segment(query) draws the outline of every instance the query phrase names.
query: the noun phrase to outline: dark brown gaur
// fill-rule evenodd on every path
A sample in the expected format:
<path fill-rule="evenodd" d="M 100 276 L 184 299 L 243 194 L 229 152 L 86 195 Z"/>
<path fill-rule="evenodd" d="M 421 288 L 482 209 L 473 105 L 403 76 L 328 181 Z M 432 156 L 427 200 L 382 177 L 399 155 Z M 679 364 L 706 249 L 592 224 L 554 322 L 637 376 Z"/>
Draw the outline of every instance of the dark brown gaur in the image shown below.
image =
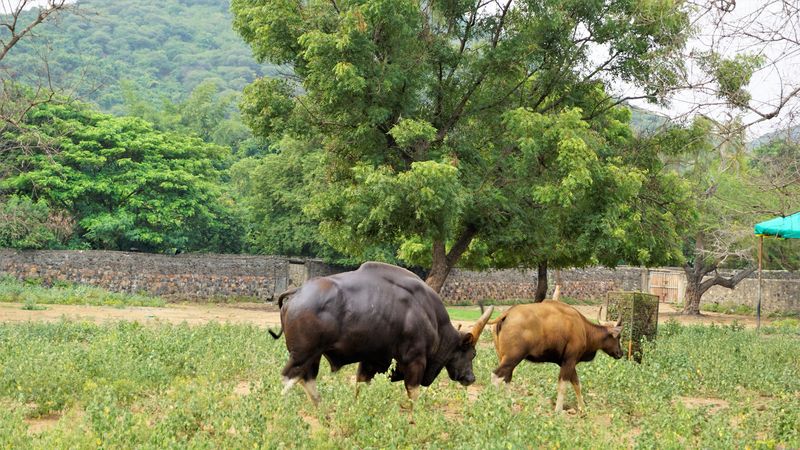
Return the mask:
<path fill-rule="evenodd" d="M 515 368 L 523 359 L 533 362 L 552 362 L 560 366 L 556 406 L 556 413 L 562 411 L 567 381 L 571 383 L 575 391 L 579 410 L 585 410 L 580 383 L 575 366 L 580 362 L 591 361 L 600 349 L 617 360 L 623 355 L 620 345 L 621 319 L 614 324 L 593 324 L 574 308 L 561 302 L 547 300 L 540 303 L 517 305 L 509 309 L 491 323 L 496 323 L 493 334 L 499 365 L 492 374 L 492 381 L 497 386 L 502 381 L 509 383 Z"/>
<path fill-rule="evenodd" d="M 418 396 L 419 386 L 429 386 L 444 368 L 450 378 L 464 385 L 472 384 L 475 380 L 471 363 L 476 354 L 476 343 L 492 312 L 492 307 L 487 310 L 469 332 L 459 332 L 452 324 L 440 297 L 415 274 L 403 268 L 381 263 L 369 262 L 362 265 L 358 270 L 310 280 L 294 292 L 290 301 L 283 303 L 284 293 L 279 297 L 282 327 L 290 357 L 282 372 L 285 394 L 297 381 L 302 385 L 310 399 L 316 404 L 320 399 L 315 383 L 321 358 L 326 357 L 333 372 L 348 364 L 359 363 L 356 382 L 369 382 L 376 374 L 388 371 L 393 359 L 397 363 L 391 374 L 391 381 L 404 381 L 407 392 L 412 401 Z"/>

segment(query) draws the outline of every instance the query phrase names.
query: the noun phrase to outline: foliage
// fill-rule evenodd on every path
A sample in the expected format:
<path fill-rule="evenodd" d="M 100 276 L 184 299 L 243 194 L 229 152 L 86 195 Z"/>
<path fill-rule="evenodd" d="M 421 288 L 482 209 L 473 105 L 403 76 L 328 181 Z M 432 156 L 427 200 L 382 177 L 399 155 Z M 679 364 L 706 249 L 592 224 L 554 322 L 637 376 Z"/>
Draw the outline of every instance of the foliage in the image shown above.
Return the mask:
<path fill-rule="evenodd" d="M 719 86 L 718 96 L 724 99 L 731 105 L 741 109 L 746 109 L 751 98 L 751 94 L 746 89 L 754 72 L 762 66 L 766 60 L 765 56 L 741 53 L 736 54 L 733 58 L 726 58 L 713 51 L 700 55 L 701 68 L 712 75 Z"/>
<path fill-rule="evenodd" d="M 734 120 L 730 123 L 716 123 L 706 118 L 697 118 L 689 126 L 673 128 L 669 138 L 677 148 L 684 148 L 684 156 L 671 159 L 675 170 L 690 185 L 691 194 L 688 204 L 697 214 L 695 219 L 687 223 L 686 232 L 683 236 L 684 269 L 687 279 L 684 314 L 699 314 L 701 296 L 716 284 L 731 289 L 754 270 L 752 226 L 758 221 L 755 213 L 765 201 L 764 192 L 753 188 L 752 174 L 748 167 L 746 150 L 742 133 L 728 133 L 731 128 L 741 130 L 738 121 Z M 718 272 L 722 267 L 743 269 L 726 277 Z"/>
<path fill-rule="evenodd" d="M 152 101 L 135 88 L 130 82 L 121 82 L 125 101 L 126 115 L 142 118 L 153 124 L 157 130 L 197 136 L 207 142 L 229 147 L 236 153 L 256 144 L 251 132 L 241 121 L 235 106 L 238 94 L 231 92 L 224 93 L 220 91 L 217 80 L 205 80 L 189 93 L 186 99 L 178 102 L 162 99 L 161 104 Z"/>
<path fill-rule="evenodd" d="M 11 196 L 4 199 L 0 198 L 0 221 L 3 225 L 0 229 L 0 248 L 31 249 L 53 248 L 66 245 L 72 234 L 74 224 L 71 218 L 67 213 L 60 211 L 52 211 L 46 202 L 42 198 L 35 202 L 28 197 Z"/>
<path fill-rule="evenodd" d="M 260 158 L 252 157 L 237 161 L 230 169 L 232 187 L 237 199 L 237 206 L 242 209 L 248 228 L 246 235 L 246 247 L 249 252 L 264 254 L 318 257 L 330 263 L 356 266 L 359 262 L 347 257 L 336 251 L 319 235 L 317 223 L 310 219 L 303 212 L 313 192 L 321 183 L 322 172 L 320 160 L 325 156 L 302 142 L 286 137 L 274 146 L 279 152 L 267 154 Z M 365 250 L 364 257 L 386 260 L 387 256 L 379 246 Z"/>
<path fill-rule="evenodd" d="M 743 304 L 708 303 L 701 304 L 701 310 L 726 314 L 747 315 L 753 315 L 755 312 L 752 306 Z"/>
<path fill-rule="evenodd" d="M 151 125 L 139 119 L 126 117 L 117 118 L 95 112 L 85 107 L 44 105 L 30 112 L 28 127 L 50 142 L 46 148 L 4 154 L 2 164 L 19 170 L 0 182 L 0 190 L 30 197 L 36 201 L 44 200 L 52 207 L 70 211 L 75 220 L 78 243 L 99 249 L 165 251 L 177 249 L 189 251 L 239 251 L 241 226 L 230 199 L 226 198 L 220 187 L 221 170 L 228 156 L 228 149 L 204 143 L 198 139 L 154 131 Z M 25 132 L 6 134 L 5 139 L 23 142 L 30 138 Z M 56 148 L 58 153 L 50 154 L 50 148 Z"/>
<path fill-rule="evenodd" d="M 796 402 L 799 341 L 793 336 L 778 334 L 766 338 L 732 327 L 697 327 L 665 326 L 655 344 L 648 346 L 642 365 L 601 356 L 578 367 L 588 410 L 584 418 L 552 413 L 558 368 L 551 364 L 521 364 L 508 391 L 493 388 L 488 377 L 497 362 L 486 332 L 475 360 L 477 384 L 468 390 L 444 379 L 424 390 L 414 409 L 415 425 L 409 424 L 404 389 L 380 375 L 355 398 L 352 365 L 332 375 L 323 361 L 318 385 L 324 401 L 316 410 L 298 387 L 281 397 L 280 370 L 287 357 L 283 341 L 273 341 L 264 330 L 250 326 L 210 324 L 201 326 L 143 325 L 124 322 L 102 325 L 64 321 L 50 324 L 0 324 L 0 425 L 0 441 L 15 448 L 66 447 L 317 447 L 336 448 L 397 447 L 514 448 L 533 445 L 558 448 L 685 447 L 699 448 L 794 447 L 800 446 L 800 411 Z M 29 434 L 24 419 L 59 412 L 61 418 L 52 428 Z M 570 393 L 566 404 L 575 404 Z"/>
<path fill-rule="evenodd" d="M 42 285 L 41 280 L 37 279 L 29 279 L 22 281 L 6 276 L 0 276 L 0 302 L 22 303 L 26 305 L 49 304 L 80 305 L 109 306 L 123 307 L 128 306 L 162 306 L 166 303 L 161 298 L 136 294 L 128 294 L 111 292 L 100 288 L 91 286 L 64 282 L 56 282 L 53 286 L 47 287 Z"/>
<path fill-rule="evenodd" d="M 791 129 L 787 135 L 775 135 L 754 149 L 754 155 L 749 164 L 756 173 L 755 188 L 771 193 L 765 197 L 761 210 L 770 211 L 759 218 L 767 220 L 782 214 L 788 215 L 800 211 L 800 145 L 795 138 L 794 133 Z M 765 268 L 773 269 L 796 270 L 800 269 L 800 244 L 795 240 L 764 238 L 764 246 L 763 263 Z"/>
<path fill-rule="evenodd" d="M 410 257 L 414 252 L 409 247 L 420 241 L 440 240 L 452 234 L 456 224 L 456 218 L 464 206 L 465 194 L 459 183 L 457 169 L 448 164 L 431 161 L 413 162 L 410 169 L 396 174 L 387 165 L 377 168 L 364 164 L 359 164 L 353 168 L 354 183 L 341 187 L 341 191 L 329 190 L 319 193 L 310 207 L 313 217 L 327 217 L 319 229 L 334 247 L 352 255 L 361 255 L 369 247 L 381 242 L 395 242 L 397 235 L 405 238 L 398 254 L 412 264 L 426 263 Z"/>
<path fill-rule="evenodd" d="M 677 253 L 669 238 L 655 242 L 631 239 L 630 249 L 620 245 L 627 233 L 639 233 L 642 226 L 633 226 L 642 212 L 623 206 L 639 196 L 641 186 L 662 174 L 624 155 L 633 150 L 628 114 L 606 91 L 605 80 L 623 80 L 645 90 L 652 101 L 661 101 L 684 64 L 679 54 L 687 38 L 688 11 L 681 2 L 575 1 L 511 2 L 491 7 L 482 2 L 431 2 L 375 0 L 355 2 L 233 0 L 234 25 L 261 61 L 293 65 L 295 75 L 282 81 L 257 81 L 246 90 L 242 110 L 255 132 L 276 142 L 287 134 L 325 152 L 325 184 L 306 211 L 321 224 L 320 230 L 335 248 L 359 259 L 364 246 L 390 243 L 407 263 L 430 265 L 441 282 L 451 266 L 461 261 L 470 266 L 536 264 L 547 254 L 567 264 L 587 264 L 596 257 L 650 264 L 665 262 Z M 608 57 L 598 68 L 591 65 L 590 53 L 594 48 L 608 50 Z M 581 245 L 600 239 L 609 247 L 595 253 Z M 562 247 L 550 253 L 548 246 L 560 239 L 577 250 Z M 572 229 L 579 216 L 589 222 Z M 667 206 L 674 190 L 664 193 Z M 507 255 L 522 255 L 522 262 Z M 505 254 L 492 254 L 516 246 Z"/>

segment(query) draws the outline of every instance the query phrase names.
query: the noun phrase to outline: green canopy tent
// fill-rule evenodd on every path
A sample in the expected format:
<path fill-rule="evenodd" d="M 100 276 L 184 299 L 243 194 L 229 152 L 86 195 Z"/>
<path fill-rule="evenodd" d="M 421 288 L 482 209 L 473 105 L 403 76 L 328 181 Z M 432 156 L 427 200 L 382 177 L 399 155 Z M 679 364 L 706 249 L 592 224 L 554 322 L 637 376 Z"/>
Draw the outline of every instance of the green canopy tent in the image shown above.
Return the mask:
<path fill-rule="evenodd" d="M 759 248 L 759 265 L 757 311 L 757 329 L 760 329 L 761 304 L 762 298 L 762 270 L 763 248 L 763 240 L 764 236 L 769 236 L 781 238 L 787 238 L 800 239 L 800 212 L 788 216 L 775 218 L 764 222 L 759 223 L 754 226 L 755 235 L 760 237 Z"/>

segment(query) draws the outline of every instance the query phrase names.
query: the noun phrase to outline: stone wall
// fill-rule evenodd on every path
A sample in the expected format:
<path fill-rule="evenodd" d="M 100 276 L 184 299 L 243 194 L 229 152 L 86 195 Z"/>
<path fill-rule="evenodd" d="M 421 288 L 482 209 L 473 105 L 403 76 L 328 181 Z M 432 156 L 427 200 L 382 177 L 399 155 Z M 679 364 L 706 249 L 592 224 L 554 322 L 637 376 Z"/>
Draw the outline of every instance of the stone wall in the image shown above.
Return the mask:
<path fill-rule="evenodd" d="M 534 297 L 537 283 L 537 270 L 493 270 L 478 272 L 454 269 L 451 273 L 442 289 L 442 296 L 446 303 L 461 303 L 484 299 L 506 300 L 513 299 L 529 299 Z M 562 290 L 561 295 L 581 299 L 591 299 L 602 298 L 608 291 L 629 290 L 639 290 L 641 286 L 641 268 L 623 267 L 615 269 L 600 267 L 593 268 L 561 270 Z M 548 274 L 549 283 L 548 295 L 552 295 L 555 283 L 556 273 L 553 269 Z"/>
<path fill-rule="evenodd" d="M 185 254 L 175 256 L 139 253 L 103 251 L 17 251 L 0 249 L 0 272 L 19 278 L 41 278 L 46 284 L 59 280 L 95 285 L 120 292 L 145 292 L 171 299 L 222 299 L 234 297 L 247 297 L 267 300 L 286 289 L 300 284 L 307 279 L 339 272 L 350 269 L 325 264 L 317 260 L 251 255 Z M 443 299 L 449 304 L 473 302 L 488 299 L 500 300 L 533 298 L 536 287 L 536 270 L 493 270 L 478 272 L 454 269 L 442 290 Z M 614 269 L 593 267 L 561 271 L 562 295 L 582 299 L 601 299 L 609 291 L 639 291 L 647 280 L 642 269 L 635 267 L 621 267 Z M 765 271 L 762 307 L 765 311 L 800 311 L 800 274 L 781 271 Z M 757 273 L 733 290 L 714 287 L 703 298 L 703 303 L 745 304 L 755 306 L 757 291 Z M 554 288 L 556 272 L 549 271 L 549 296 Z M 681 270 L 672 270 L 676 277 L 685 277 Z"/>
<path fill-rule="evenodd" d="M 764 271 L 762 278 L 762 312 L 773 312 L 777 311 L 788 312 L 800 312 L 800 273 L 784 271 Z M 714 286 L 705 293 L 701 300 L 701 304 L 715 303 L 727 305 L 731 304 L 740 305 L 748 305 L 756 309 L 758 294 L 758 272 L 741 281 L 733 291 L 719 286 Z"/>
<path fill-rule="evenodd" d="M 198 254 L 166 255 L 105 251 L 24 251 L 0 250 L 0 272 L 19 278 L 41 278 L 46 285 L 59 280 L 94 285 L 120 292 L 143 292 L 168 298 L 183 299 L 214 299 L 228 297 L 252 297 L 267 299 L 288 287 L 288 259 L 268 256 Z"/>

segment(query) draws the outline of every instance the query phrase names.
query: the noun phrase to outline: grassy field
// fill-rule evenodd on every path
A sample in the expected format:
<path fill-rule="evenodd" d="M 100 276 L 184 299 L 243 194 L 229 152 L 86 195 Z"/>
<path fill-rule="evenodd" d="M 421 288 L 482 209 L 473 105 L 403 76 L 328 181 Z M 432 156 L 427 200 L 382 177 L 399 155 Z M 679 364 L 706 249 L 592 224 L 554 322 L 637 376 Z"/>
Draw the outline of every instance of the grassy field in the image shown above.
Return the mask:
<path fill-rule="evenodd" d="M 475 321 L 482 315 L 481 311 L 479 307 L 465 307 L 459 306 L 457 307 L 447 307 L 447 311 L 449 315 L 451 320 L 462 321 Z M 499 310 L 492 313 L 492 318 L 495 318 L 501 314 Z"/>
<path fill-rule="evenodd" d="M 410 424 L 403 387 L 380 376 L 354 399 L 354 365 L 332 375 L 324 361 L 318 382 L 324 403 L 316 410 L 298 387 L 282 398 L 279 372 L 287 358 L 284 339 L 273 341 L 262 328 L 240 325 L 144 325 L 123 322 L 101 325 L 65 321 L 58 323 L 0 324 L 0 448 L 266 448 L 289 447 L 340 448 L 482 448 L 558 447 L 607 448 L 746 448 L 800 448 L 800 344 L 798 323 L 790 321 L 769 328 L 760 336 L 736 326 L 684 327 L 672 322 L 662 325 L 657 343 L 649 347 L 643 365 L 599 355 L 595 361 L 579 365 L 588 409 L 587 415 L 553 414 L 557 369 L 556 365 L 522 363 L 508 391 L 491 387 L 488 378 L 497 361 L 485 332 L 475 362 L 477 384 L 467 389 L 448 381 L 445 372 L 421 396 L 414 411 L 415 424 Z M 566 405 L 575 406 L 571 390 Z"/>
<path fill-rule="evenodd" d="M 109 306 L 121 307 L 132 306 L 164 306 L 166 302 L 158 296 L 117 293 L 93 286 L 63 282 L 57 283 L 52 286 L 43 286 L 41 279 L 30 279 L 21 281 L 12 277 L 0 275 L 0 302 L 23 303 L 25 309 L 42 309 L 46 304 Z"/>

